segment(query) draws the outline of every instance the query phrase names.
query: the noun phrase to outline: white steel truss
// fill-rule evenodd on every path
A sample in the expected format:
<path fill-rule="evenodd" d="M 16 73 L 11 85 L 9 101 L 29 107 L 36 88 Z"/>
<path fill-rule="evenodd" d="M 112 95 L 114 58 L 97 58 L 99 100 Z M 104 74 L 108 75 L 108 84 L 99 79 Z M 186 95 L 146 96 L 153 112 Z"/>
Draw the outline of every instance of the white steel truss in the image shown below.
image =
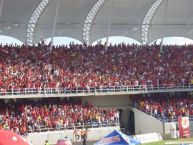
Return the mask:
<path fill-rule="evenodd" d="M 93 23 L 94 23 L 95 18 L 99 11 L 103 6 L 105 2 L 105 0 L 98 0 L 95 4 L 91 9 L 86 18 L 83 26 L 83 40 L 88 46 L 90 43 L 90 35 Z"/>
<path fill-rule="evenodd" d="M 32 45 L 34 42 L 33 43 L 34 39 L 33 41 L 34 37 L 34 33 L 36 26 L 37 23 L 41 15 L 51 0 L 42 0 L 33 13 L 29 20 L 27 30 L 27 43 L 28 45 Z"/>
<path fill-rule="evenodd" d="M 142 30 L 142 42 L 143 44 L 147 44 L 148 40 L 149 31 L 149 27 L 151 23 L 153 17 L 156 12 L 163 1 L 164 0 L 156 0 L 146 14 L 144 20 L 143 19 Z"/>

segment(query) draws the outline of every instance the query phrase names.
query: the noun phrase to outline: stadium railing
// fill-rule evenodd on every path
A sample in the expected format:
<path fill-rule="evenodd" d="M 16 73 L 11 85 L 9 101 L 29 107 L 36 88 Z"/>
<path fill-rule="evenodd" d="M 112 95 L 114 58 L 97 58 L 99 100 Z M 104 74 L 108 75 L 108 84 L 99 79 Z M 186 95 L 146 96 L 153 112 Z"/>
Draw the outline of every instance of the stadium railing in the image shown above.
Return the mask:
<path fill-rule="evenodd" d="M 163 85 L 155 86 L 151 85 L 147 86 L 148 85 L 130 86 L 115 86 L 103 87 L 97 88 L 99 87 L 83 88 L 43 88 L 39 89 L 33 88 L 10 89 L 6 90 L 1 90 L 0 93 L 0 98 L 18 98 L 37 97 L 58 97 L 56 96 L 63 97 L 83 96 L 96 95 L 110 95 L 129 94 L 134 94 L 149 93 L 168 92 L 188 91 L 193 91 L 193 84 L 185 84 L 181 85 L 167 84 L 168 85 Z"/>
<path fill-rule="evenodd" d="M 98 122 L 87 123 L 79 124 L 79 123 L 68 125 L 64 126 L 66 125 L 56 126 L 55 128 L 53 127 L 49 128 L 41 126 L 35 128 L 31 128 L 31 129 L 27 131 L 28 133 L 41 132 L 55 131 L 66 130 L 73 130 L 75 128 L 79 129 L 92 128 L 101 128 L 108 127 L 119 126 L 119 122 L 115 121 L 107 121 L 103 122 L 100 123 Z"/>

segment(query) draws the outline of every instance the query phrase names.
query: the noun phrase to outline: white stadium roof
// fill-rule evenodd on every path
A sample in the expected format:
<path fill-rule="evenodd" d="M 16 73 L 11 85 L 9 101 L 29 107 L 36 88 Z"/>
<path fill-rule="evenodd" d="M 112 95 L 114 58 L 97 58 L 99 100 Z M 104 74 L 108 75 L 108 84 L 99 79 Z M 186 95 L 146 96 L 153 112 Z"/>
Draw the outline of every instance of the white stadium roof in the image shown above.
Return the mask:
<path fill-rule="evenodd" d="M 55 36 L 71 37 L 81 41 L 82 42 L 92 43 L 98 39 L 108 36 L 123 36 L 132 38 L 142 43 L 149 43 L 155 40 L 163 37 L 178 36 L 193 39 L 193 0 L 1 0 L 0 34 L 1 35 L 5 35 L 17 38 L 21 41 L 28 44 L 38 42 L 41 38 L 47 38 L 52 37 L 53 29 L 57 6 L 58 1 L 58 13 L 56 23 Z"/>

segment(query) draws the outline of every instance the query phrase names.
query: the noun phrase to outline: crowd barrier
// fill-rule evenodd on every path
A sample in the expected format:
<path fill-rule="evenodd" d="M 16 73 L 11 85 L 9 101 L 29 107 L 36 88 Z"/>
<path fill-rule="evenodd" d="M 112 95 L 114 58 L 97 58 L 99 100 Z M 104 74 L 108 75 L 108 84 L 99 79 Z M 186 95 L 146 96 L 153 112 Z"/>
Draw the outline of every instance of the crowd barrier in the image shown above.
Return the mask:
<path fill-rule="evenodd" d="M 42 89 L 30 88 L 15 89 L 5 90 L 0 90 L 0 98 L 22 98 L 23 95 L 25 98 L 29 96 L 41 97 L 58 96 L 56 95 L 63 96 L 83 96 L 88 95 L 115 94 L 130 94 L 149 93 L 162 92 L 181 91 L 193 91 L 193 84 L 189 84 L 177 85 L 171 84 L 169 85 L 164 85 L 154 86 L 152 85 L 148 86 L 144 85 L 134 86 L 117 86 L 103 87 L 97 88 L 99 87 L 91 88 L 71 88 L 73 89 L 67 88 L 40 88 Z"/>
<path fill-rule="evenodd" d="M 104 121 L 100 123 L 98 122 L 92 122 L 84 124 L 85 123 L 81 124 L 77 123 L 70 125 L 57 126 L 56 128 L 52 128 L 40 127 L 34 130 L 31 130 L 27 133 L 44 132 L 56 131 L 67 130 L 71 130 L 75 128 L 80 129 L 91 128 L 95 128 L 108 127 L 119 126 L 120 122 L 119 124 L 119 120 L 115 120 L 117 121 Z"/>

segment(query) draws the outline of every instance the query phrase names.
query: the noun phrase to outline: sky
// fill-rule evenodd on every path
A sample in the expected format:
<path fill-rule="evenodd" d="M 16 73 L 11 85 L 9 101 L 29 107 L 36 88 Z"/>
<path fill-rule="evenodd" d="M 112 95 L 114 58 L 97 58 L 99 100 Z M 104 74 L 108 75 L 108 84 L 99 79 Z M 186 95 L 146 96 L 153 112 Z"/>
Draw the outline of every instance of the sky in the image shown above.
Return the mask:
<path fill-rule="evenodd" d="M 193 44 L 193 40 L 187 38 L 179 37 L 168 37 L 163 39 L 163 44 L 168 44 L 166 45 L 173 44 L 181 45 L 188 44 Z M 127 37 L 117 36 L 111 36 L 113 37 L 109 37 L 109 41 L 107 42 L 114 44 L 118 44 L 123 42 L 127 44 L 127 43 L 131 44 L 135 43 L 136 44 L 141 44 L 141 43 L 133 39 Z M 67 45 L 71 42 L 74 42 L 76 44 L 81 44 L 81 41 L 72 38 L 66 37 L 55 37 L 54 40 L 54 45 Z M 12 37 L 11 37 L 0 35 L 0 43 L 4 45 L 7 44 L 14 44 L 21 45 L 24 44 L 20 41 Z M 106 40 L 106 38 L 102 38 L 101 41 L 102 44 L 104 44 Z M 49 38 L 47 39 L 46 40 L 47 45 L 50 42 L 51 38 Z M 160 44 L 161 39 L 158 39 L 157 42 L 157 44 Z M 94 45 L 96 44 L 98 40 L 92 43 Z"/>
<path fill-rule="evenodd" d="M 13 44 L 22 45 L 23 43 L 17 39 L 16 39 L 12 37 L 1 35 L 0 36 L 0 44 L 6 45 L 7 44 Z"/>

